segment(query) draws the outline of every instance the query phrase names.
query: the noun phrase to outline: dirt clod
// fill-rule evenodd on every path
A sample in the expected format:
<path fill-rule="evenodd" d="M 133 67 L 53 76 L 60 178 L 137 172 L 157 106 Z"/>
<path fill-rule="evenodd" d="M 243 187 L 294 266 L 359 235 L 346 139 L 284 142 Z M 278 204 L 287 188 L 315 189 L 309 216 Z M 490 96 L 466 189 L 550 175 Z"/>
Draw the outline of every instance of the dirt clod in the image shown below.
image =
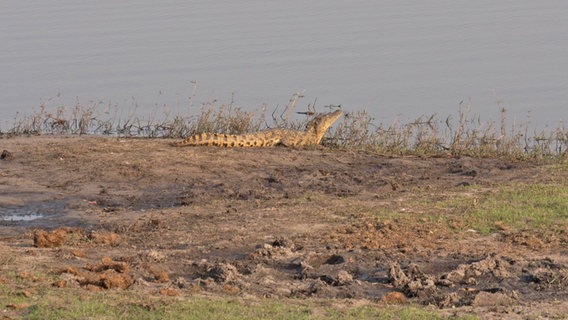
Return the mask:
<path fill-rule="evenodd" d="M 227 263 L 221 263 L 211 267 L 207 274 L 209 277 L 213 278 L 216 282 L 223 283 L 231 282 L 236 281 L 239 277 L 239 273 L 236 268 L 232 265 Z"/>
<path fill-rule="evenodd" d="M 38 230 L 34 230 L 34 246 L 40 248 L 50 248 L 62 246 L 65 242 L 67 237 L 67 231 L 64 229 L 56 229 L 52 231 Z"/>
<path fill-rule="evenodd" d="M 13 159 L 13 154 L 9 151 L 4 149 L 0 155 L 0 160 L 9 160 Z"/>
<path fill-rule="evenodd" d="M 385 304 L 401 304 L 405 303 L 406 299 L 406 297 L 400 292 L 390 292 L 380 297 L 380 302 L 381 302 Z"/>
<path fill-rule="evenodd" d="M 113 270 L 120 273 L 125 273 L 129 271 L 129 267 L 127 263 L 121 262 L 116 262 L 111 259 L 112 258 L 107 257 L 103 257 L 99 263 L 95 265 L 88 264 L 85 268 L 87 270 L 94 272 L 99 272 L 107 270 Z"/>
<path fill-rule="evenodd" d="M 170 279 L 167 272 L 166 271 L 155 268 L 150 268 L 149 270 L 152 275 L 153 275 L 156 282 L 161 283 L 165 283 L 170 282 Z"/>
<path fill-rule="evenodd" d="M 170 288 L 162 288 L 159 290 L 159 294 L 163 296 L 178 296 L 180 294 L 177 290 Z"/>
<path fill-rule="evenodd" d="M 471 304 L 472 306 L 481 307 L 509 306 L 517 303 L 516 299 L 515 299 L 510 295 L 503 293 L 498 292 L 494 293 L 482 291 L 477 293 Z"/>
<path fill-rule="evenodd" d="M 31 306 L 31 304 L 27 302 L 23 302 L 21 303 L 17 303 L 7 304 L 6 307 L 12 309 L 16 310 L 25 309 Z"/>
<path fill-rule="evenodd" d="M 116 273 L 111 270 L 106 270 L 101 274 L 91 278 L 87 278 L 87 282 L 90 284 L 97 285 L 103 288 L 108 289 L 126 289 L 132 285 L 133 281 L 129 275 Z"/>
<path fill-rule="evenodd" d="M 92 243 L 100 244 L 104 244 L 112 246 L 116 246 L 119 245 L 120 241 L 120 236 L 114 232 L 94 231 L 89 234 L 89 239 L 94 242 Z"/>

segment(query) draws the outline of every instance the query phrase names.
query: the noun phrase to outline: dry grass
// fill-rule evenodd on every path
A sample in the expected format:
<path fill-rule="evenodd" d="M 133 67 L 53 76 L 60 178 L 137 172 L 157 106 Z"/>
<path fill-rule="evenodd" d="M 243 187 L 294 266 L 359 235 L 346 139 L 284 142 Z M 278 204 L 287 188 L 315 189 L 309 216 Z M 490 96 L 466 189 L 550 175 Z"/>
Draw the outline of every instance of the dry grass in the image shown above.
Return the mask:
<path fill-rule="evenodd" d="M 328 133 L 323 142 L 326 146 L 347 149 L 369 150 L 390 155 L 461 156 L 488 157 L 505 157 L 515 159 L 533 159 L 566 158 L 568 145 L 568 130 L 562 124 L 552 130 L 531 130 L 528 123 L 507 127 L 505 119 L 507 113 L 502 109 L 499 121 L 484 121 L 470 114 L 470 104 L 460 108 L 457 117 L 422 116 L 412 122 L 406 123 L 396 119 L 391 124 L 376 123 L 366 110 L 348 112 Z M 299 100 L 304 96 L 296 92 L 280 113 L 277 108 L 272 112 L 270 121 L 266 120 L 266 104 L 257 112 L 246 111 L 234 105 L 233 101 L 227 104 L 218 104 L 217 100 L 204 103 L 197 107 L 190 103 L 189 112 L 195 109 L 198 114 L 173 114 L 166 106 L 158 107 L 146 117 L 139 117 L 135 99 L 125 116 L 120 107 L 93 102 L 85 105 L 78 100 L 73 106 L 66 106 L 56 101 L 51 106 L 41 105 L 38 111 L 30 115 L 16 116 L 12 128 L 6 131 L 0 130 L 0 138 L 21 135 L 70 134 L 88 134 L 130 136 L 154 138 L 180 138 L 203 132 L 234 134 L 249 133 L 273 127 L 301 130 L 314 113 L 315 101 L 305 107 L 304 112 L 297 112 Z M 306 115 L 302 120 L 293 120 L 291 116 L 295 113 Z M 318 112 L 330 111 L 325 109 Z"/>
<path fill-rule="evenodd" d="M 501 109 L 501 118 L 498 124 L 493 121 L 482 122 L 479 117 L 471 116 L 469 106 L 460 110 L 456 120 L 451 116 L 441 119 L 434 115 L 427 117 L 423 116 L 410 123 L 403 123 L 397 120 L 388 125 L 382 124 L 375 125 L 373 118 L 365 111 L 359 111 L 347 114 L 345 118 L 328 136 L 328 142 L 343 148 L 352 148 L 372 150 L 387 154 L 405 154 L 441 156 L 505 157 L 519 160 L 534 159 L 566 158 L 568 145 L 568 130 L 561 125 L 552 131 L 538 130 L 530 130 L 528 122 L 518 126 L 514 124 L 507 129 L 505 118 L 505 110 Z"/>

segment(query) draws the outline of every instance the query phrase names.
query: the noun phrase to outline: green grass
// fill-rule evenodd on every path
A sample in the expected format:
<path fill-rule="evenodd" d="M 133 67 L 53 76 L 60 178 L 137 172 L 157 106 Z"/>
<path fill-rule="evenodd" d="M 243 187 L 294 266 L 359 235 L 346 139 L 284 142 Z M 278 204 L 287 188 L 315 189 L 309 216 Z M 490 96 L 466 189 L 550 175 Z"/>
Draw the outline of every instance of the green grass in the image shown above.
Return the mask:
<path fill-rule="evenodd" d="M 371 303 L 363 306 L 344 306 L 334 305 L 327 299 L 323 306 L 316 301 L 300 300 L 280 300 L 268 299 L 251 302 L 247 302 L 231 298 L 216 297 L 212 298 L 199 297 L 179 298 L 143 297 L 131 292 L 110 291 L 97 293 L 77 292 L 71 289 L 50 289 L 38 297 L 26 298 L 20 295 L 7 295 L 7 289 L 0 286 L 0 303 L 4 306 L 10 304 L 29 303 L 29 307 L 14 311 L 16 315 L 25 319 L 244 319 L 386 319 L 447 319 L 448 317 L 422 307 L 408 305 L 400 306 L 389 306 Z M 471 316 L 464 316 L 457 319 L 476 319 Z"/>
<path fill-rule="evenodd" d="M 476 185 L 439 192 L 417 189 L 410 191 L 411 195 L 402 203 L 394 203 L 390 205 L 384 205 L 380 209 L 363 206 L 356 206 L 352 211 L 372 215 L 375 219 L 393 221 L 403 224 L 425 223 L 461 232 L 468 230 L 473 230 L 482 234 L 487 234 L 501 230 L 540 230 L 545 233 L 568 233 L 568 181 L 559 180 L 555 182 L 525 183 L 515 183 L 489 188 Z M 565 165 L 556 164 L 548 169 L 552 175 L 558 170 L 566 170 Z"/>
<path fill-rule="evenodd" d="M 431 222 L 444 224 L 448 226 L 454 226 L 458 225 L 460 230 L 473 229 L 483 234 L 487 234 L 498 230 L 503 227 L 514 230 L 527 229 L 537 229 L 560 230 L 568 228 L 568 181 L 555 183 L 515 184 L 502 186 L 489 190 L 473 186 L 465 188 L 462 192 L 451 193 L 437 199 L 433 199 L 427 195 L 420 196 L 412 201 L 414 207 L 421 206 L 427 214 L 420 215 L 420 219 L 425 219 Z"/>
<path fill-rule="evenodd" d="M 499 222 L 512 229 L 531 228 L 560 228 L 568 226 L 568 182 L 562 183 L 545 183 L 504 186 L 498 189 L 496 193 L 488 195 L 480 200 L 478 205 L 466 211 L 466 219 L 471 227 L 485 233 L 495 231 L 495 224 Z"/>

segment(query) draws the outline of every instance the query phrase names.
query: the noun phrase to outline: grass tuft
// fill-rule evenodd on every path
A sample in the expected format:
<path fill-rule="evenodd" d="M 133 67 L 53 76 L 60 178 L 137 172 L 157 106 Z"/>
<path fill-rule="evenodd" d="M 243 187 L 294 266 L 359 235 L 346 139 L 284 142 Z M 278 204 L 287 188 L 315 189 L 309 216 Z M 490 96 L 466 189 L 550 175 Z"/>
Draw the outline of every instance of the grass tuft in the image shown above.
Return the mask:
<path fill-rule="evenodd" d="M 37 296 L 32 299 L 19 295 L 0 296 L 0 302 L 6 305 L 22 305 L 21 309 L 12 311 L 10 315 L 27 319 L 189 319 L 402 319 L 446 319 L 451 318 L 434 311 L 430 311 L 413 305 L 388 306 L 372 303 L 361 306 L 317 305 L 312 301 L 287 299 L 282 300 L 266 299 L 255 301 L 245 301 L 224 297 L 213 298 L 195 297 L 181 297 L 174 299 L 155 296 L 149 299 L 130 292 L 79 293 L 71 289 L 58 289 L 47 295 Z M 474 319 L 474 317 L 465 315 L 457 319 Z M 4 291 L 0 285 L 0 293 Z"/>

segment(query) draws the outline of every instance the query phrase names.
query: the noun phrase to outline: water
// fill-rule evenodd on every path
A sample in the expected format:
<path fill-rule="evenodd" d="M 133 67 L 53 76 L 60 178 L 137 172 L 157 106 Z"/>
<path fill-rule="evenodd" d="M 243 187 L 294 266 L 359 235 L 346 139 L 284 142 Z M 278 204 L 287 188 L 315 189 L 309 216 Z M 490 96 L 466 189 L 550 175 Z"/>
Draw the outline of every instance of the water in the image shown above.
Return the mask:
<path fill-rule="evenodd" d="M 52 201 L 46 202 L 33 202 L 33 201 L 20 206 L 0 206 L 0 225 L 2 221 L 9 222 L 29 222 L 41 219 L 53 218 L 62 215 L 64 210 L 64 204 L 61 202 Z"/>
<path fill-rule="evenodd" d="M 302 91 L 306 97 L 299 104 L 304 107 L 316 100 L 320 110 L 326 104 L 340 104 L 347 110 L 368 109 L 379 121 L 390 122 L 398 116 L 411 119 L 420 115 L 436 113 L 443 116 L 456 112 L 461 101 L 471 100 L 473 112 L 486 118 L 499 118 L 497 102 L 508 110 L 508 117 L 524 120 L 529 112 L 532 124 L 538 126 L 555 126 L 568 115 L 568 2 L 561 0 L 512 0 L 352 1 L 264 1 L 256 0 L 201 2 L 186 1 L 3 1 L 0 13 L 0 129 L 7 129 L 16 113 L 29 113 L 38 109 L 40 103 L 73 105 L 77 99 L 83 104 L 102 102 L 128 111 L 137 104 L 136 113 L 145 114 L 164 105 L 174 113 L 188 109 L 195 80 L 198 85 L 194 105 L 216 99 L 227 103 L 234 97 L 236 104 L 252 111 L 267 103 L 269 109 L 286 104 L 293 93 Z"/>
<path fill-rule="evenodd" d="M 35 213 L 20 213 L 14 212 L 14 213 L 6 215 L 1 216 L 0 219 L 6 221 L 13 221 L 11 222 L 18 221 L 24 222 L 27 221 L 31 221 L 39 219 L 44 218 L 44 215 Z"/>

